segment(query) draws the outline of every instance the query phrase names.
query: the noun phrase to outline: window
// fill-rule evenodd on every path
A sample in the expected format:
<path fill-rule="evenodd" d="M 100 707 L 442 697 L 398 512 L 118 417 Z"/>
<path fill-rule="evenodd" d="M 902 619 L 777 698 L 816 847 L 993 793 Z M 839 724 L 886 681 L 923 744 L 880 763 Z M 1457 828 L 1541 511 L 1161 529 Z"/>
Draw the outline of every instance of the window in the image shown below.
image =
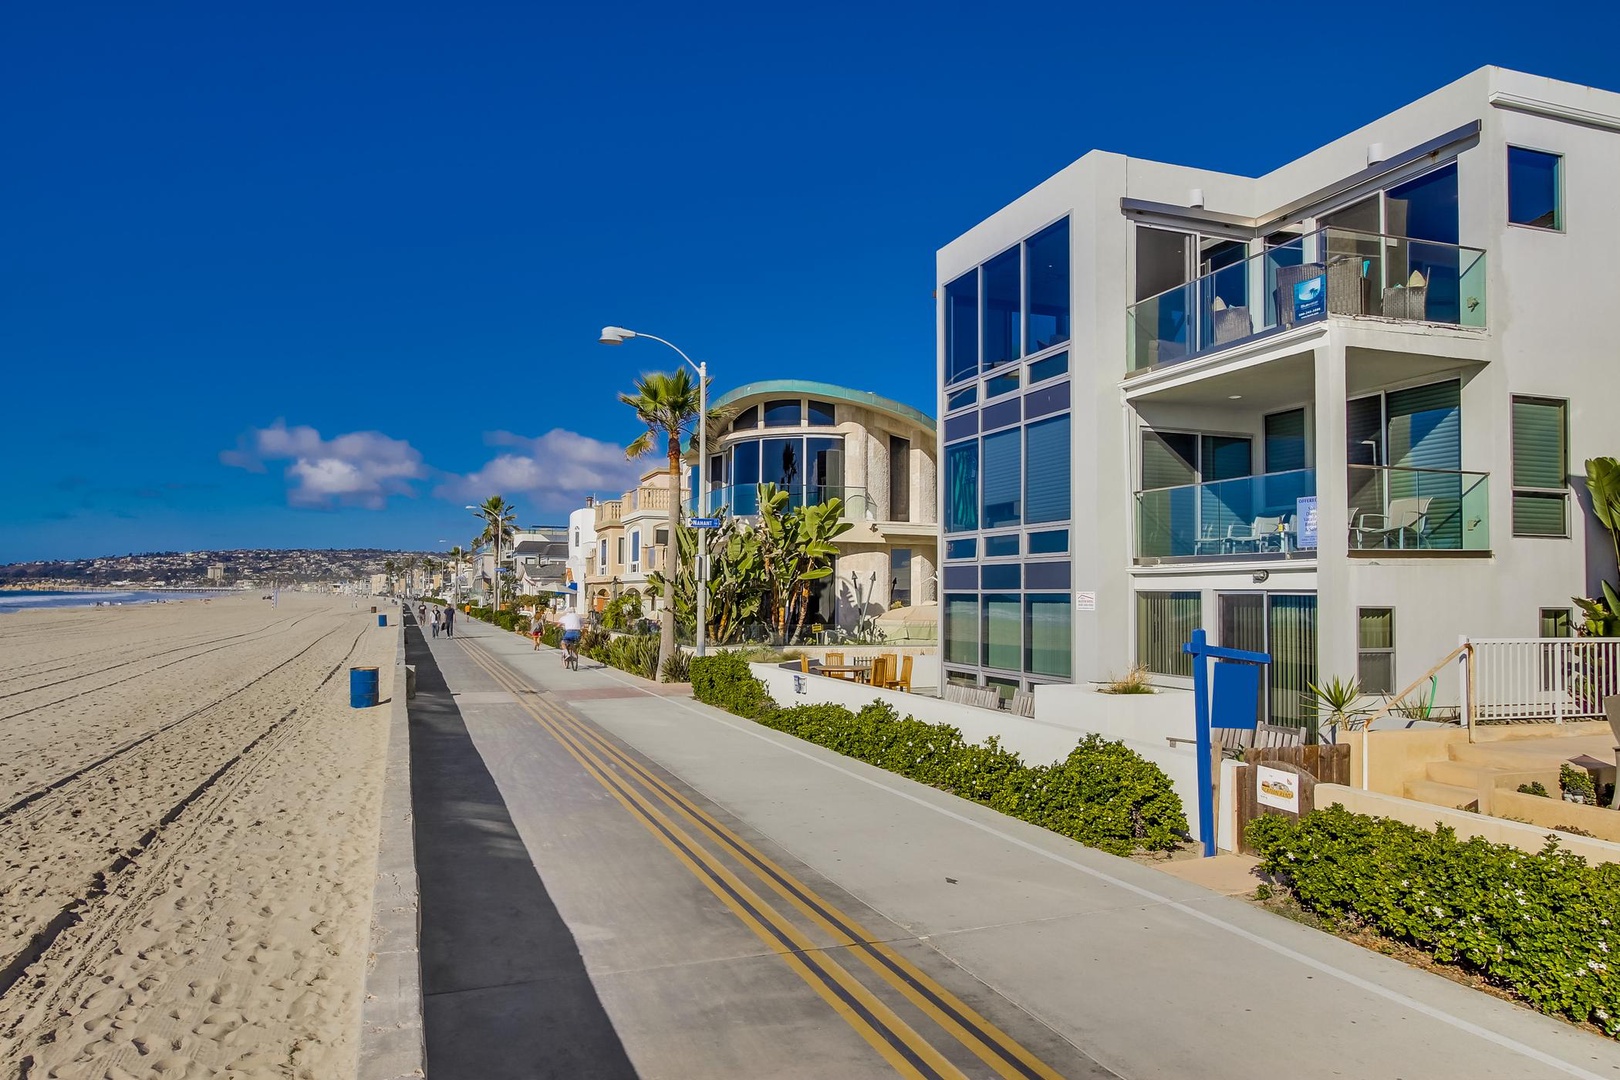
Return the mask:
<path fill-rule="evenodd" d="M 1029 383 L 1032 384 L 1060 376 L 1067 373 L 1069 369 L 1069 352 L 1064 351 L 1034 362 L 1029 365 Z"/>
<path fill-rule="evenodd" d="M 1540 647 L 1541 659 L 1541 690 L 1560 690 L 1564 673 L 1572 666 L 1569 647 L 1557 645 L 1544 645 Z M 1573 623 L 1571 610 L 1567 608 L 1544 608 L 1539 611 L 1538 637 L 1545 639 L 1567 639 L 1573 636 Z"/>
<path fill-rule="evenodd" d="M 946 405 L 947 412 L 975 404 L 977 400 L 978 383 L 975 383 L 965 388 L 954 392 L 948 395 Z"/>
<path fill-rule="evenodd" d="M 1015 562 L 1011 563 L 989 563 L 980 567 L 981 587 L 986 589 L 1005 590 L 1014 590 L 1021 587 L 1021 564 Z M 1011 537 L 1015 554 L 1017 537 Z"/>
<path fill-rule="evenodd" d="M 1020 688 L 1020 680 L 1012 678 L 986 676 L 984 683 L 985 687 L 997 690 L 1001 702 L 1005 705 Z"/>
<path fill-rule="evenodd" d="M 835 414 L 835 408 L 832 403 L 813 400 L 809 400 L 807 404 L 808 413 L 807 426 L 832 426 L 836 425 Z"/>
<path fill-rule="evenodd" d="M 608 561 L 609 549 L 608 540 L 604 538 L 600 542 L 600 555 L 599 559 L 598 572 L 606 572 L 608 565 Z"/>
<path fill-rule="evenodd" d="M 985 437 L 983 443 L 982 527 L 988 529 L 1019 525 L 1021 518 L 1021 448 L 1022 434 L 1017 428 Z"/>
<path fill-rule="evenodd" d="M 1273 473 L 1297 470 L 1306 468 L 1305 416 L 1303 408 L 1267 415 L 1264 419 L 1264 472 Z"/>
<path fill-rule="evenodd" d="M 739 413 L 733 421 L 731 426 L 733 430 L 756 429 L 759 423 L 759 409 L 757 405 L 748 408 Z"/>
<path fill-rule="evenodd" d="M 1358 676 L 1363 692 L 1371 694 L 1393 694 L 1395 689 L 1394 650 L 1395 637 L 1393 608 L 1359 608 L 1358 613 Z"/>
<path fill-rule="evenodd" d="M 910 513 L 911 495 L 911 445 L 908 439 L 891 435 L 889 439 L 889 520 L 897 522 L 908 522 L 912 519 Z"/>
<path fill-rule="evenodd" d="M 1545 638 L 1568 638 L 1573 636 L 1572 612 L 1568 608 L 1542 608 L 1539 613 L 1539 636 Z"/>
<path fill-rule="evenodd" d="M 621 536 L 617 538 L 616 549 L 616 565 L 622 566 L 625 562 L 625 549 L 626 541 L 625 537 Z"/>
<path fill-rule="evenodd" d="M 731 451 L 731 479 L 734 486 L 731 509 L 734 514 L 749 515 L 757 513 L 757 486 L 760 482 L 760 443 L 757 439 L 737 443 Z"/>
<path fill-rule="evenodd" d="M 1031 532 L 1028 536 L 1028 555 L 1065 553 L 1069 550 L 1069 531 L 1064 529 L 1039 532 Z"/>
<path fill-rule="evenodd" d="M 1072 673 L 1071 654 L 1072 610 L 1070 594 L 1051 594 L 1031 593 L 1025 595 L 1025 655 L 1024 670 L 1031 674 L 1068 678 Z"/>
<path fill-rule="evenodd" d="M 981 649 L 983 666 L 1013 671 L 1021 671 L 1022 657 L 1021 630 L 1022 626 L 1021 597 L 1017 593 L 1003 594 L 986 594 L 982 596 Z"/>
<path fill-rule="evenodd" d="M 1063 521 L 1070 518 L 1070 416 L 1065 414 L 1029 425 L 1025 430 L 1026 448 L 1026 463 L 1025 520 L 1030 524 Z"/>
<path fill-rule="evenodd" d="M 1542 536 L 1563 537 L 1567 535 L 1567 401 L 1515 396 L 1512 400 L 1512 526 L 1514 536 Z"/>
<path fill-rule="evenodd" d="M 911 605 L 912 550 L 908 548 L 891 549 L 889 561 L 890 589 L 890 606 L 897 605 Z"/>
<path fill-rule="evenodd" d="M 573 532 L 573 541 L 572 546 L 577 549 L 581 544 L 581 531 L 576 527 Z"/>
<path fill-rule="evenodd" d="M 1137 597 L 1137 662 L 1152 672 L 1166 675 L 1190 677 L 1192 673 L 1191 656 L 1182 652 L 1182 646 L 1191 639 L 1192 630 L 1201 627 L 1201 593 L 1194 591 L 1138 592 Z"/>
<path fill-rule="evenodd" d="M 977 538 L 970 537 L 966 538 L 952 539 L 946 542 L 946 558 L 951 560 L 975 558 L 977 553 Z"/>
<path fill-rule="evenodd" d="M 1136 230 L 1136 299 L 1140 301 L 1158 295 L 1183 284 L 1189 280 L 1189 235 L 1182 233 L 1138 226 Z"/>
<path fill-rule="evenodd" d="M 1562 175 L 1562 156 L 1554 154 L 1511 146 L 1508 150 L 1508 221 L 1513 224 L 1556 230 L 1563 229 L 1561 198 Z"/>
<path fill-rule="evenodd" d="M 1019 390 L 1020 381 L 1017 370 L 988 379 L 985 384 L 985 396 L 987 400 Z"/>
<path fill-rule="evenodd" d="M 655 530 L 655 534 L 654 545 L 661 546 L 667 544 L 668 538 L 668 528 L 664 527 Z"/>
<path fill-rule="evenodd" d="M 1020 249 L 1014 247 L 986 263 L 983 268 L 982 335 L 982 366 L 987 371 L 1005 362 L 1018 359 L 1021 355 L 1021 298 Z"/>
<path fill-rule="evenodd" d="M 800 426 L 802 419 L 801 404 L 799 399 L 766 401 L 764 408 L 764 423 L 766 427 Z"/>
<path fill-rule="evenodd" d="M 973 531 L 978 528 L 978 499 L 979 445 L 976 439 L 946 447 L 946 517 L 945 528 L 947 532 Z"/>
<path fill-rule="evenodd" d="M 945 291 L 945 310 L 944 314 L 946 383 L 951 384 L 977 375 L 979 370 L 978 298 L 978 270 L 973 270 L 947 285 Z"/>
<path fill-rule="evenodd" d="M 984 553 L 986 558 L 1003 557 L 1011 557 L 1019 555 L 1019 536 L 1015 534 L 1003 534 L 1005 535 L 989 536 L 984 538 Z"/>
<path fill-rule="evenodd" d="M 641 535 L 639 531 L 633 531 L 630 535 L 630 569 L 633 571 L 638 571 L 640 567 L 641 547 Z"/>
<path fill-rule="evenodd" d="M 1028 285 L 1028 309 L 1026 320 L 1028 352 L 1035 352 L 1070 340 L 1070 263 L 1069 220 L 1065 218 L 1031 237 L 1025 244 L 1026 277 Z"/>
<path fill-rule="evenodd" d="M 944 620 L 945 659 L 947 663 L 954 663 L 974 665 L 978 664 L 978 634 L 979 618 L 977 593 L 949 593 L 945 595 Z"/>

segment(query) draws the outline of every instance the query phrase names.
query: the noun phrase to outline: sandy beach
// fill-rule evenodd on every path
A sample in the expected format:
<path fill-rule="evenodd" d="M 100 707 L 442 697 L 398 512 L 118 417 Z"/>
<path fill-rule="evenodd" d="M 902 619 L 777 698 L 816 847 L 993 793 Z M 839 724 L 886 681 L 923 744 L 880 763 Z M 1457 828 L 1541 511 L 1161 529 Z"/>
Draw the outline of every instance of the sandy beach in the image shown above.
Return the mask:
<path fill-rule="evenodd" d="M 275 607 L 255 595 L 145 606 L 40 611 L 0 618 L 0 1076 L 36 1078 L 292 1077 L 341 1080 L 355 1071 L 389 708 L 350 710 L 347 667 L 366 663 L 384 669 L 383 696 L 389 695 L 398 634 L 348 599 L 290 593 Z"/>

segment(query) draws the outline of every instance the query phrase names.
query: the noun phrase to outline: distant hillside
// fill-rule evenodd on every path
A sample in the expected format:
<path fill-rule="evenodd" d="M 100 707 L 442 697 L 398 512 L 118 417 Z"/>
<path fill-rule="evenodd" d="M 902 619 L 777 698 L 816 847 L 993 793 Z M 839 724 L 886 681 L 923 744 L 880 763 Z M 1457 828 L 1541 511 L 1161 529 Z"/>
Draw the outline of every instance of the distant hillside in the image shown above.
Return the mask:
<path fill-rule="evenodd" d="M 0 565 L 0 588 L 20 588 L 70 585 L 85 587 L 124 585 L 206 585 L 208 566 L 216 564 L 224 566 L 224 585 L 278 581 L 286 583 L 352 580 L 383 572 L 386 560 L 433 557 L 435 553 L 392 551 L 377 549 L 299 549 L 295 550 L 236 550 L 145 553 L 77 560 L 31 562 Z"/>

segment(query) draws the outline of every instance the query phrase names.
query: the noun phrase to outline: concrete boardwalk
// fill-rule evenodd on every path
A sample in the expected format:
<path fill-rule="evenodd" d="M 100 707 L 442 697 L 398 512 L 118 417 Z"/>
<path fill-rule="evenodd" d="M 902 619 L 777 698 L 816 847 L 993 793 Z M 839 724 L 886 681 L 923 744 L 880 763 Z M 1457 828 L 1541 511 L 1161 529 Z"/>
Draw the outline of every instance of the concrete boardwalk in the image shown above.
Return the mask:
<path fill-rule="evenodd" d="M 1105 854 L 583 661 L 580 672 L 562 671 L 556 653 L 471 620 L 458 620 L 457 637 L 407 646 L 424 670 L 412 714 L 413 759 L 440 763 L 416 778 L 429 1077 L 651 1077 L 752 1080 L 765 1077 L 1147 1077 L 1252 1080 L 1252 1076 L 1432 1078 L 1620 1077 L 1620 1045 L 1368 952 L 1159 871 Z"/>

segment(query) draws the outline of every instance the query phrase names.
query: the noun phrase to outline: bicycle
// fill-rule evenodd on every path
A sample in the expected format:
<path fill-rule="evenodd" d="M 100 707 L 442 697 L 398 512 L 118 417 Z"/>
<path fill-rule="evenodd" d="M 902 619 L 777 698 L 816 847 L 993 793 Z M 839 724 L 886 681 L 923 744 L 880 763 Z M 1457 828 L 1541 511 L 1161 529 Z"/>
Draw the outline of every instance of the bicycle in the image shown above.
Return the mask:
<path fill-rule="evenodd" d="M 563 663 L 566 668 L 577 671 L 579 658 L 579 638 L 570 639 L 563 642 Z"/>

